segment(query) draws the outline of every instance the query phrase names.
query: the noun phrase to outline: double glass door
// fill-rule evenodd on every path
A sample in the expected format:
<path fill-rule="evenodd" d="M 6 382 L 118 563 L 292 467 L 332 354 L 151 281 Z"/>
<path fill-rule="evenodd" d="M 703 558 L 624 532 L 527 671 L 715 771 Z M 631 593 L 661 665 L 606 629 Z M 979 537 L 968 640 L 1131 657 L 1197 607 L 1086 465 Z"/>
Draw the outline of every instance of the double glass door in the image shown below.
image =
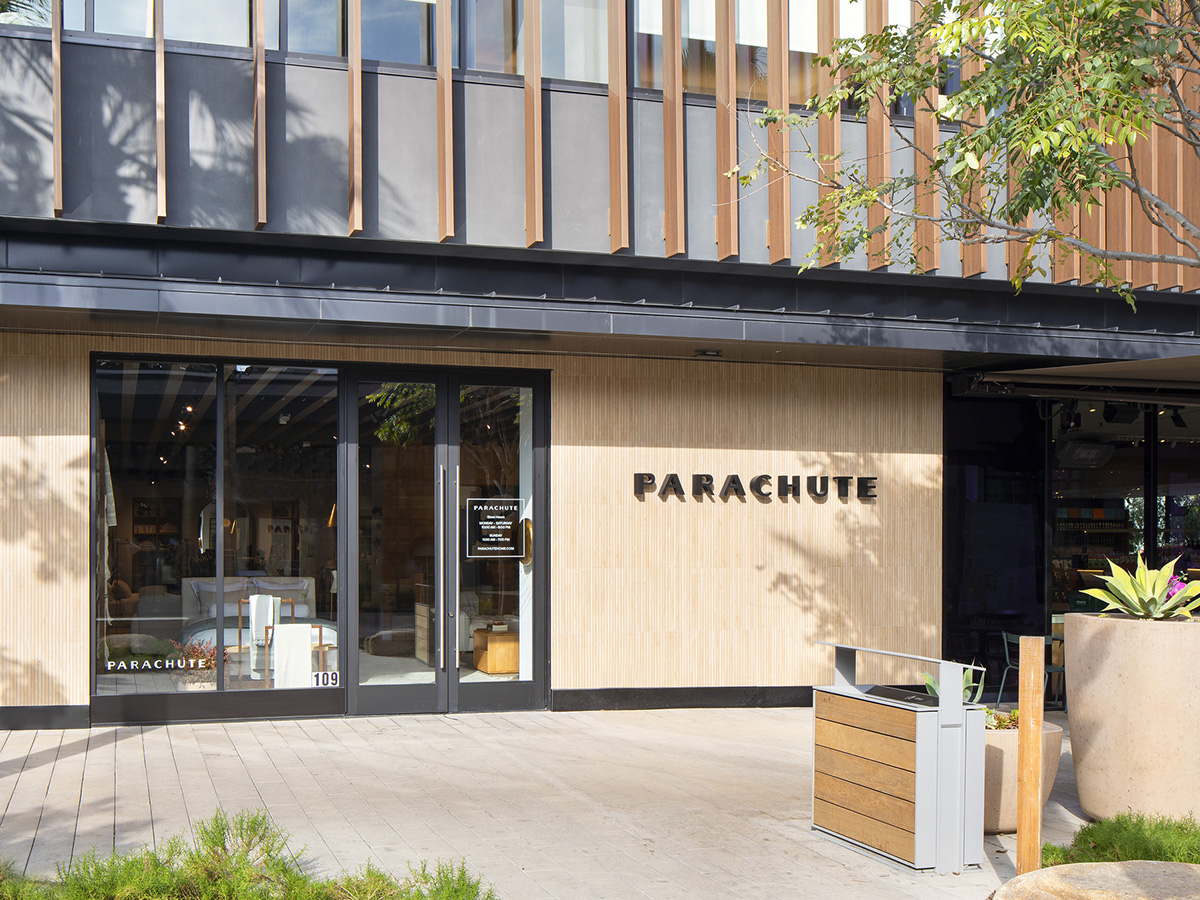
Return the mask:
<path fill-rule="evenodd" d="M 349 379 L 344 432 L 346 526 L 338 530 L 345 542 L 341 555 L 350 568 L 338 582 L 347 591 L 348 709 L 349 714 L 525 708 L 544 706 L 546 656 L 542 545 L 546 432 L 536 380 L 388 372 Z"/>

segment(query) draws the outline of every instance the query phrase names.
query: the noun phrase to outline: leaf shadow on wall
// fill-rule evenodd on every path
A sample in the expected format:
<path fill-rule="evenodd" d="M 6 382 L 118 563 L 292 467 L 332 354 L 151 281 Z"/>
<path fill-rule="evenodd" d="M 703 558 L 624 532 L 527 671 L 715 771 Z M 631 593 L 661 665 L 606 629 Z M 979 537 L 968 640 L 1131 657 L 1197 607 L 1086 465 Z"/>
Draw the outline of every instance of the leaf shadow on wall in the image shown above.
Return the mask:
<path fill-rule="evenodd" d="M 43 42 L 13 39 L 5 42 L 0 57 L 0 81 L 14 88 L 0 93 L 0 212 L 6 215 L 29 216 L 47 216 L 51 214 L 52 172 L 43 149 L 51 145 L 53 128 L 50 103 L 40 103 L 40 98 L 51 94 L 50 56 L 48 52 L 40 53 L 36 50 L 44 46 Z"/>
<path fill-rule="evenodd" d="M 940 489 L 940 482 L 922 466 L 903 486 L 894 479 L 905 467 L 892 467 L 893 476 L 878 479 L 876 499 L 862 500 L 856 496 L 856 483 L 851 483 L 847 498 L 839 498 L 831 476 L 826 498 L 815 498 L 809 494 L 807 474 L 880 476 L 878 457 L 872 454 L 836 453 L 804 460 L 795 469 L 806 474 L 801 486 L 802 496 L 776 502 L 812 507 L 808 533 L 800 526 L 771 532 L 774 570 L 767 590 L 800 610 L 802 618 L 801 640 L 825 641 L 926 655 L 931 648 L 912 645 L 913 633 L 923 645 L 940 635 L 941 593 L 934 600 L 937 614 L 934 621 L 921 613 L 922 598 L 907 595 L 903 569 L 927 565 L 941 567 L 941 558 L 921 560 L 920 549 L 928 537 L 912 530 L 916 526 L 908 511 Z M 859 664 L 860 679 L 903 679 L 903 683 L 919 683 L 919 671 L 882 657 L 864 657 Z M 828 649 L 816 684 L 832 681 L 833 650 Z M 941 515 L 936 518 L 935 546 L 940 547 Z"/>
<path fill-rule="evenodd" d="M 87 456 L 77 457 L 66 464 L 68 472 L 80 474 L 69 479 L 77 488 L 64 490 L 52 480 L 53 470 L 39 461 L 33 440 L 20 438 L 21 452 L 16 459 L 0 463 L 0 544 L 7 545 L 13 558 L 28 550 L 34 563 L 33 573 L 39 581 L 52 584 L 84 578 L 87 570 L 86 529 L 88 504 L 87 477 L 90 467 Z M 27 573 L 9 569 L 18 579 Z"/>

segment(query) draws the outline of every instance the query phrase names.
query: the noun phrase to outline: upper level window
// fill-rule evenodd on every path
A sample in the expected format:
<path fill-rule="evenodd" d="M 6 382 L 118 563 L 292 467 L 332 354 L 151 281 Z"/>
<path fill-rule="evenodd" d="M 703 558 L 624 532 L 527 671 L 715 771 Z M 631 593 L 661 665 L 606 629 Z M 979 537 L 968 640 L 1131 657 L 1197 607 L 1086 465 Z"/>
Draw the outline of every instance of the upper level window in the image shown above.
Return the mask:
<path fill-rule="evenodd" d="M 523 0 L 465 0 L 468 18 L 467 25 L 467 68 L 500 73 L 523 74 Z"/>
<path fill-rule="evenodd" d="M 244 0 L 205 0 L 201 3 L 191 0 L 164 0 L 163 20 L 165 38 L 171 40 L 246 47 L 250 45 L 250 5 Z M 144 11 L 147 5 L 144 1 L 141 5 Z"/>
<path fill-rule="evenodd" d="M 437 24 L 435 0 L 362 0 L 362 54 L 364 58 L 383 61 L 428 66 L 436 65 L 436 30 Z"/>
<path fill-rule="evenodd" d="M 345 54 L 345 10 L 343 0 L 287 0 L 287 50 L 291 52 L 308 53 L 331 56 L 341 56 Z"/>
<path fill-rule="evenodd" d="M 93 12 L 93 31 L 108 34 L 153 37 L 153 22 L 150 15 L 152 5 L 144 0 L 92 0 Z"/>
<path fill-rule="evenodd" d="M 711 94 L 715 93 L 715 37 L 716 25 L 714 0 L 680 0 L 683 83 L 684 91 Z M 637 87 L 663 89 L 663 34 L 662 3 L 658 0 L 635 0 L 635 21 L 636 25 L 634 82 Z"/>
<path fill-rule="evenodd" d="M 607 0 L 542 0 L 542 75 L 546 77 L 598 83 L 606 83 L 608 79 L 607 60 Z"/>

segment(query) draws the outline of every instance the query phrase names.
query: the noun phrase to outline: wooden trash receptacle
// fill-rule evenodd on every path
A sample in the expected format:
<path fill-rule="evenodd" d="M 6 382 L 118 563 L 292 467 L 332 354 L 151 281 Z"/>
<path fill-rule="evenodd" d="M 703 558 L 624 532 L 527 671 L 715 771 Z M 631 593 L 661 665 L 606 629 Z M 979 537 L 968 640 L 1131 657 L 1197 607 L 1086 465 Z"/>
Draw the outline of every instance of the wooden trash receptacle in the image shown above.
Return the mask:
<path fill-rule="evenodd" d="M 948 873 L 983 863 L 983 782 L 985 709 L 963 701 L 957 688 L 937 697 L 891 686 L 854 683 L 855 657 L 858 652 L 884 652 L 833 644 L 837 651 L 837 684 L 814 688 L 813 828 L 916 869 Z M 963 665 L 886 652 L 937 665 L 941 684 L 962 685 Z"/>

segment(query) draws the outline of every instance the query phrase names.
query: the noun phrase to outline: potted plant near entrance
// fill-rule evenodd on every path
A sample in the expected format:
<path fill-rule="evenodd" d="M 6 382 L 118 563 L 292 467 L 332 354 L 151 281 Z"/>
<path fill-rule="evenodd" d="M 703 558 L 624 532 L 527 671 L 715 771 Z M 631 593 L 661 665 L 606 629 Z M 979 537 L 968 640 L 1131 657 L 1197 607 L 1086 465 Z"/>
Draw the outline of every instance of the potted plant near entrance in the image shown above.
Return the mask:
<path fill-rule="evenodd" d="M 1016 831 L 1018 812 L 1017 800 L 1018 784 L 1018 737 L 1019 711 L 1015 709 L 1008 712 L 988 708 L 986 712 L 984 778 L 984 834 L 1010 833 Z M 1062 727 L 1044 720 L 1041 746 L 1042 788 L 1041 807 L 1045 806 L 1054 784 L 1061 755 L 1063 732 Z M 964 675 L 963 701 L 978 702 L 983 692 L 983 680 L 973 681 L 969 672 Z M 926 690 L 936 697 L 940 686 L 930 674 L 924 673 Z"/>
<path fill-rule="evenodd" d="M 1064 620 L 1069 727 L 1080 805 L 1091 818 L 1109 817 L 1128 810 L 1156 815 L 1200 817 L 1200 780 L 1185 775 L 1194 769 L 1200 716 L 1200 627 L 1190 615 L 1200 604 L 1200 581 L 1186 584 L 1174 574 L 1175 559 L 1159 569 L 1149 569 L 1139 554 L 1137 569 L 1132 574 L 1110 561 L 1111 576 L 1101 576 L 1107 588 L 1091 588 L 1084 592 L 1107 603 L 1104 613 L 1069 613 Z"/>
<path fill-rule="evenodd" d="M 984 832 L 988 834 L 1016 832 L 1018 813 L 1017 799 L 1018 783 L 1018 737 L 1019 711 L 1015 709 L 1008 712 L 988 709 L 986 719 L 985 741 Z M 1056 778 L 1062 748 L 1063 732 L 1062 727 L 1044 720 L 1041 743 L 1042 791 L 1041 806 L 1046 805 Z"/>

